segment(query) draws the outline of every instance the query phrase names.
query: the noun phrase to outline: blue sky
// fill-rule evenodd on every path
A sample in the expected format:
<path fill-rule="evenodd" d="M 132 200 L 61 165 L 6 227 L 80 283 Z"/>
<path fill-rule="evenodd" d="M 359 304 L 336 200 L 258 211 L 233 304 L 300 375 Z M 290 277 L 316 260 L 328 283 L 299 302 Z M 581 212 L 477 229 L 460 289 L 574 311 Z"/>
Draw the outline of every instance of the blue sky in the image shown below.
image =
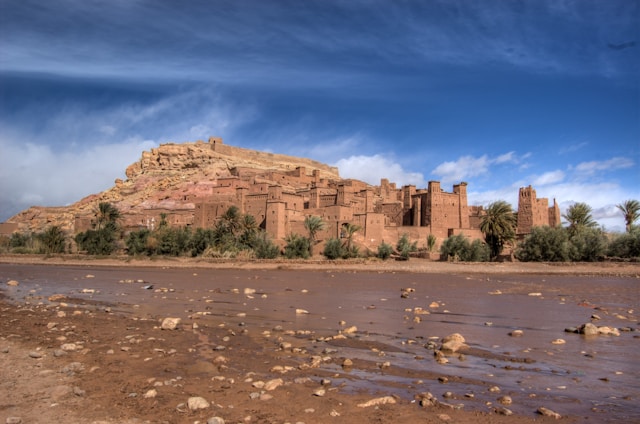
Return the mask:
<path fill-rule="evenodd" d="M 112 186 L 115 178 L 124 178 L 125 167 L 139 158 L 142 151 L 166 142 L 196 141 L 215 134 L 235 146 L 307 157 L 338 166 L 342 176 L 379 184 L 380 178 L 424 188 L 429 180 L 439 180 L 449 192 L 453 183 L 467 181 L 471 205 L 506 199 L 516 208 L 518 188 L 532 184 L 540 197 L 557 198 L 563 211 L 574 202 L 586 202 L 594 209 L 594 217 L 609 230 L 624 230 L 624 221 L 614 205 L 640 197 L 640 1 L 632 0 L 442 0 L 201 1 L 91 0 L 0 0 L 0 222 L 30 205 L 65 205 Z"/>

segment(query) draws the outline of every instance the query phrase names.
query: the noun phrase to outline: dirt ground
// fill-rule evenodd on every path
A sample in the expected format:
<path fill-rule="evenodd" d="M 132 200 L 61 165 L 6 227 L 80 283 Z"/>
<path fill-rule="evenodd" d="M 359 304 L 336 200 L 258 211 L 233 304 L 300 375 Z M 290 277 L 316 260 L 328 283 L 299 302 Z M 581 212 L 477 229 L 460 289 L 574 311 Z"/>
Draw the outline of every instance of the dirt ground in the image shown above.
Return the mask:
<path fill-rule="evenodd" d="M 296 361 L 296 354 L 305 355 L 304 349 L 298 352 L 286 346 L 269 350 L 246 334 L 254 329 L 183 321 L 173 330 L 162 330 L 158 319 L 141 317 L 130 306 L 59 297 L 41 302 L 11 302 L 6 298 L 0 299 L 0 422 L 15 423 L 380 423 L 507 423 L 556 422 L 556 418 L 539 415 L 507 415 L 507 407 L 496 402 L 486 413 L 458 409 L 456 400 L 440 399 L 432 406 L 422 397 L 406 399 L 384 393 L 343 391 L 341 386 L 332 382 L 339 374 L 322 371 L 311 362 Z M 417 260 L 402 262 L 365 261 L 340 263 L 316 262 L 214 262 L 187 260 L 89 260 L 77 257 L 48 258 L 16 256 L 2 256 L 0 263 L 27 263 L 53 265 L 89 265 L 93 267 L 178 267 L 193 268 L 318 270 L 330 265 L 341 269 L 385 272 L 503 274 L 536 274 L 640 276 L 640 265 L 615 263 L 566 265 L 509 263 L 495 264 L 455 264 Z M 351 368 L 371 371 L 381 364 L 355 360 Z M 334 362 L 336 370 L 341 370 L 343 358 L 328 354 L 316 360 Z M 203 398 L 205 403 L 199 410 L 193 398 Z M 438 374 L 420 376 L 437 380 Z M 562 417 L 561 422 L 574 422 L 571 418 Z M 0 281 L 3 290 L 8 281 Z"/>

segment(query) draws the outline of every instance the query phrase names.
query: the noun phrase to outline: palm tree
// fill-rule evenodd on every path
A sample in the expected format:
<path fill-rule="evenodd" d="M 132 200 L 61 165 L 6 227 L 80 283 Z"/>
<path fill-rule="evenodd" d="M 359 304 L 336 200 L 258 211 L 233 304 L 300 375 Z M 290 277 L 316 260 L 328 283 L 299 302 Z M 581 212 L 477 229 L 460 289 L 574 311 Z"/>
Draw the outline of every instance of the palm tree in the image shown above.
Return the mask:
<path fill-rule="evenodd" d="M 500 200 L 488 205 L 486 213 L 482 218 L 480 229 L 484 235 L 486 243 L 489 245 L 491 252 L 491 258 L 494 259 L 501 253 L 506 243 L 515 240 L 515 231 L 517 223 L 517 218 L 510 204 L 504 201 Z"/>
<path fill-rule="evenodd" d="M 637 200 L 627 200 L 621 204 L 616 205 L 618 209 L 622 212 L 625 220 L 626 227 L 626 231 L 630 232 L 634 222 L 640 218 L 640 202 Z"/>
<path fill-rule="evenodd" d="M 346 247 L 348 252 L 352 251 L 351 250 L 351 246 L 353 237 L 356 233 L 362 229 L 362 227 L 356 224 L 346 223 L 343 227 L 345 231 L 346 237 Z"/>
<path fill-rule="evenodd" d="M 234 235 L 241 229 L 242 225 L 242 216 L 238 207 L 234 205 L 234 206 L 229 207 L 221 217 L 218 223 L 220 230 L 225 233 Z"/>
<path fill-rule="evenodd" d="M 98 204 L 98 209 L 96 213 L 96 229 L 100 230 L 105 227 L 109 224 L 115 224 L 117 220 L 119 220 L 121 216 L 120 212 L 115 206 L 108 202 L 102 202 Z"/>
<path fill-rule="evenodd" d="M 572 205 L 568 208 L 566 213 L 561 216 L 567 221 L 570 234 L 574 235 L 586 228 L 596 228 L 598 224 L 591 215 L 592 209 L 587 203 L 577 202 Z"/>
<path fill-rule="evenodd" d="M 307 229 L 309 236 L 310 245 L 309 250 L 310 255 L 313 256 L 313 246 L 316 242 L 316 236 L 318 232 L 323 230 L 327 224 L 323 221 L 321 217 L 317 216 L 310 215 L 305 218 L 304 225 L 305 229 Z"/>

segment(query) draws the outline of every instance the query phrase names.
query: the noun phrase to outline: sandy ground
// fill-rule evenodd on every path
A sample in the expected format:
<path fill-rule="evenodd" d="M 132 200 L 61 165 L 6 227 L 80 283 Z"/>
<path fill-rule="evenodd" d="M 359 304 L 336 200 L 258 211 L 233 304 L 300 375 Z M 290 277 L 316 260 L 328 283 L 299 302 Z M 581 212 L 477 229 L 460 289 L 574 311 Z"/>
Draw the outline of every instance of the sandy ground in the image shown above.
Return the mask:
<path fill-rule="evenodd" d="M 37 255 L 0 255 L 0 263 L 95 266 L 118 267 L 129 267 L 213 268 L 224 269 L 259 269 L 324 270 L 329 268 L 360 271 L 435 273 L 454 273 L 511 274 L 569 275 L 603 275 L 640 277 L 640 262 L 555 263 L 519 262 L 485 263 L 445 262 L 414 258 L 408 261 L 402 261 L 370 259 L 339 261 L 331 261 L 319 259 L 309 260 L 271 260 L 235 261 L 208 259 L 176 258 L 133 258 L 126 256 L 118 258 L 95 258 L 83 256 L 67 255 L 44 257 Z"/>
<path fill-rule="evenodd" d="M 128 305 L 75 299 L 67 294 L 50 302 L 33 300 L 17 302 L 4 298 L 0 300 L 0 422 L 13 423 L 222 423 L 388 423 L 392 422 L 455 423 L 502 423 L 557 422 L 555 418 L 534 413 L 506 416 L 508 406 L 495 402 L 483 411 L 458 410 L 459 401 L 439 397 L 435 405 L 429 405 L 419 393 L 412 399 L 367 391 L 347 391 L 332 380 L 341 381 L 343 359 L 330 351 L 316 359 L 306 351 L 314 342 L 305 342 L 298 351 L 286 344 L 278 346 L 278 340 L 310 339 L 303 334 L 287 333 L 286 329 L 274 329 L 270 342 L 276 347 L 270 350 L 249 334 L 257 330 L 248 326 L 231 326 L 214 322 L 182 321 L 175 330 L 161 330 L 158 316 L 138 314 Z M 498 264 L 455 264 L 413 259 L 409 261 L 311 262 L 220 262 L 179 259 L 170 260 L 88 259 L 80 257 L 54 257 L 0 256 L 0 264 L 27 264 L 137 269 L 170 268 L 244 270 L 290 270 L 300 280 L 306 271 L 333 269 L 387 273 L 414 273 L 504 275 L 600 275 L 640 277 L 640 265 L 631 263 L 557 264 L 502 263 Z M 354 361 L 353 369 L 372 372 L 382 366 L 376 362 Z M 314 359 L 334 364 L 334 372 L 315 366 Z M 188 403 L 197 396 L 207 401 L 201 410 Z M 418 378 L 438 381 L 439 373 L 424 373 Z M 350 342 L 334 340 L 334 348 Z M 561 422 L 576 422 L 570 417 L 562 417 Z M 0 281 L 4 290 L 7 281 Z"/>

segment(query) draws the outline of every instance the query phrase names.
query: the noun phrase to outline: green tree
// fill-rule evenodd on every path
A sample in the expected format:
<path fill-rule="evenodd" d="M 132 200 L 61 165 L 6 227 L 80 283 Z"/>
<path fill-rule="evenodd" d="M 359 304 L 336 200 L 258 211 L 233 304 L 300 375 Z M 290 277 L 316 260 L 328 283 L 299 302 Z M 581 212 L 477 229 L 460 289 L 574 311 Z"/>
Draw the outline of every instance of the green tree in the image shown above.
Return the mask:
<path fill-rule="evenodd" d="M 231 206 L 225 212 L 218 221 L 217 226 L 221 232 L 235 236 L 240 230 L 242 226 L 242 214 L 237 206 Z"/>
<path fill-rule="evenodd" d="M 490 249 L 488 245 L 479 239 L 475 239 L 472 243 L 462 233 L 448 237 L 442 244 L 440 250 L 442 259 L 447 260 L 473 262 L 487 262 L 490 258 Z"/>
<path fill-rule="evenodd" d="M 540 227 L 533 227 L 531 231 L 517 247 L 515 255 L 518 260 L 523 261 L 563 262 L 570 260 L 571 245 L 568 232 L 564 227 L 556 227 L 542 226 Z"/>
<path fill-rule="evenodd" d="M 150 233 L 148 229 L 144 228 L 137 231 L 131 231 L 128 235 L 125 243 L 128 255 L 133 255 L 150 254 L 147 250 L 147 243 Z"/>
<path fill-rule="evenodd" d="M 608 246 L 608 255 L 612 257 L 623 258 L 640 258 L 640 228 L 633 226 L 630 232 L 615 236 Z"/>
<path fill-rule="evenodd" d="M 115 251 L 118 233 L 118 221 L 121 217 L 120 211 L 115 206 L 108 202 L 102 202 L 98 204 L 95 214 L 94 228 L 77 234 L 75 240 L 80 250 L 86 250 L 88 254 L 99 255 L 108 255 Z"/>
<path fill-rule="evenodd" d="M 240 233 L 238 241 L 242 248 L 253 249 L 256 245 L 259 232 L 259 228 L 255 219 L 252 215 L 246 214 L 241 217 Z"/>
<path fill-rule="evenodd" d="M 351 251 L 352 245 L 352 241 L 355 234 L 363 228 L 360 225 L 348 223 L 343 226 L 344 232 L 345 230 L 346 242 L 346 247 L 347 251 Z"/>
<path fill-rule="evenodd" d="M 208 228 L 210 229 L 197 228 L 194 233 L 191 239 L 190 243 L 191 255 L 195 257 L 202 254 L 208 247 L 214 245 L 215 241 L 215 230 Z"/>
<path fill-rule="evenodd" d="M 627 233 L 631 232 L 631 229 L 636 220 L 640 219 L 640 202 L 637 200 L 627 200 L 620 204 L 616 205 L 618 209 L 622 212 L 624 217 L 626 228 Z"/>
<path fill-rule="evenodd" d="M 88 254 L 95 255 L 109 255 L 115 251 L 116 247 L 116 242 L 115 231 L 110 223 L 106 227 L 99 230 L 89 230 L 77 234 L 75 240 L 80 250 L 85 250 Z"/>
<path fill-rule="evenodd" d="M 571 244 L 570 256 L 573 261 L 586 261 L 590 262 L 602 260 L 606 254 L 608 245 L 605 232 L 598 228 L 583 228 L 582 230 L 571 235 L 569 239 Z"/>
<path fill-rule="evenodd" d="M 480 229 L 484 236 L 485 240 L 491 251 L 491 259 L 495 259 L 502 251 L 506 244 L 515 240 L 515 231 L 517 223 L 517 218 L 510 204 L 504 201 L 500 200 L 488 205 L 486 212 L 481 221 Z"/>
<path fill-rule="evenodd" d="M 49 254 L 60 253 L 64 253 L 65 249 L 66 236 L 59 226 L 51 226 L 42 233 L 38 234 L 38 239 L 40 240 L 42 253 Z"/>
<path fill-rule="evenodd" d="M 592 208 L 585 203 L 577 202 L 572 205 L 568 208 L 566 213 L 561 216 L 567 221 L 567 222 L 570 235 L 574 235 L 587 228 L 594 228 L 598 226 L 597 222 L 593 218 L 591 214 Z"/>
<path fill-rule="evenodd" d="M 111 224 L 112 225 L 116 223 L 121 217 L 120 211 L 112 204 L 108 202 L 100 202 L 98 206 L 96 213 L 95 229 L 99 231 L 100 230 Z"/>
<path fill-rule="evenodd" d="M 310 215 L 305 218 L 304 223 L 304 228 L 308 231 L 309 237 L 309 255 L 313 257 L 313 246 L 317 243 L 316 239 L 317 233 L 323 230 L 326 226 L 325 222 L 323 221 L 321 217 L 317 216 Z"/>

